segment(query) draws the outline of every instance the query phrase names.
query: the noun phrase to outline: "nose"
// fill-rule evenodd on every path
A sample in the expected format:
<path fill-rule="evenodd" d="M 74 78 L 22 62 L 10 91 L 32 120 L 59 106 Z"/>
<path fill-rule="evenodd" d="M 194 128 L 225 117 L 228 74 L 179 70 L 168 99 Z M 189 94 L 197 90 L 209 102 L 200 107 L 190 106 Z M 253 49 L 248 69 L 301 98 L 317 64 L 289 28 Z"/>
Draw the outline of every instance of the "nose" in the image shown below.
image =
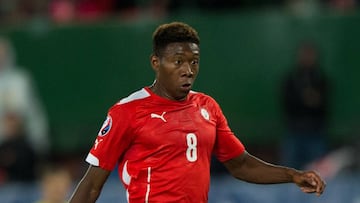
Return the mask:
<path fill-rule="evenodd" d="M 182 76 L 191 77 L 194 75 L 194 71 L 192 69 L 190 64 L 188 63 L 184 63 L 183 67 L 184 71 L 182 75 Z"/>

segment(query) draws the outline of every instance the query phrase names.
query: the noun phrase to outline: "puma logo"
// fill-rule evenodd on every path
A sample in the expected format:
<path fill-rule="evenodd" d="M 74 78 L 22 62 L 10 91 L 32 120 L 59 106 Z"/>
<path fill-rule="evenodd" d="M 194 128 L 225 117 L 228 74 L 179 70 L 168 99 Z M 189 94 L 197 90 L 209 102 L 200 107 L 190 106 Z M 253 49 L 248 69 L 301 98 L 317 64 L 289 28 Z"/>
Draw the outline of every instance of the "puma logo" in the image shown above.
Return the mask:
<path fill-rule="evenodd" d="M 98 137 L 95 141 L 94 149 L 96 150 L 98 146 L 103 140 L 104 139 L 99 139 Z"/>
<path fill-rule="evenodd" d="M 164 112 L 160 115 L 153 113 L 151 113 L 151 118 L 158 118 L 165 122 L 167 122 L 165 118 L 164 117 L 164 116 L 166 112 Z"/>

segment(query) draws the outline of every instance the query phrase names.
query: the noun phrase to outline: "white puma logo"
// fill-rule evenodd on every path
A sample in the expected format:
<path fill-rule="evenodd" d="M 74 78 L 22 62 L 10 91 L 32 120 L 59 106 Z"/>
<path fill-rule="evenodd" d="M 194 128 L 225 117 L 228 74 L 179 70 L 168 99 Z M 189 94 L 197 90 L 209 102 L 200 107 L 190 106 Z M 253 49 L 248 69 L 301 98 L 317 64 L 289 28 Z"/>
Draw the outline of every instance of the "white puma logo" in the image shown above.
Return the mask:
<path fill-rule="evenodd" d="M 153 113 L 151 113 L 151 118 L 160 118 L 162 121 L 167 122 L 165 118 L 164 117 L 164 116 L 166 112 L 164 112 L 160 115 Z"/>
<path fill-rule="evenodd" d="M 95 141 L 94 149 L 96 150 L 98 146 L 103 140 L 104 139 L 99 139 L 98 137 Z"/>

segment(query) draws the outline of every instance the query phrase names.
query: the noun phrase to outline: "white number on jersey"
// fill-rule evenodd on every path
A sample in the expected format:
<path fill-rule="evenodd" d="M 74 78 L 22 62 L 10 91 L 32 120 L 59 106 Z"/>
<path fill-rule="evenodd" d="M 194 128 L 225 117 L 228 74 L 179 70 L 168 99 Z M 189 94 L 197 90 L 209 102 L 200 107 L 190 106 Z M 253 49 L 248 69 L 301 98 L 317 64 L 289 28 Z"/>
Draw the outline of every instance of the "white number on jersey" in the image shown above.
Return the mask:
<path fill-rule="evenodd" d="M 186 135 L 187 145 L 188 147 L 186 153 L 186 157 L 189 162 L 195 162 L 197 159 L 197 138 L 195 134 L 193 133 L 189 133 Z"/>

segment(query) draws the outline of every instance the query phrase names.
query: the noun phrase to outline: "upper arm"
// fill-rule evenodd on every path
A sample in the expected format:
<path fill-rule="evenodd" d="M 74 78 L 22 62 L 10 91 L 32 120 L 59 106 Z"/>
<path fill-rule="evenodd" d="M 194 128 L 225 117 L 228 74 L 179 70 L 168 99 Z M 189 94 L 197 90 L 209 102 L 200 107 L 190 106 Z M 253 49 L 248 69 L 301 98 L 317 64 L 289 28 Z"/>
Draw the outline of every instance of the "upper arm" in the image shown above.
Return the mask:
<path fill-rule="evenodd" d="M 274 170 L 274 166 L 259 159 L 253 156 L 247 152 L 245 151 L 244 153 L 236 157 L 225 162 L 224 163 L 225 167 L 228 169 L 232 176 L 236 177 L 235 178 L 249 182 L 256 183 L 263 183 L 268 182 L 269 177 L 267 176 L 271 176 L 275 175 Z"/>
<path fill-rule="evenodd" d="M 223 163 L 224 165 L 230 173 L 234 176 L 238 173 L 239 169 L 240 171 L 242 167 L 243 166 L 247 156 L 248 156 L 248 154 L 245 150 L 242 154 L 236 157 L 231 159 L 224 162 Z"/>
<path fill-rule="evenodd" d="M 250 154 L 246 151 L 245 152 L 238 156 L 225 162 L 224 163 L 225 166 L 233 176 L 239 179 L 245 180 L 247 181 L 254 182 L 256 177 L 256 179 L 261 176 L 268 174 L 273 171 L 274 165 L 268 163 Z"/>
<path fill-rule="evenodd" d="M 78 185 L 73 194 L 69 202 L 74 203 L 78 202 L 85 203 L 89 202 L 94 203 L 97 199 L 101 192 L 102 188 L 111 172 L 112 171 L 105 170 L 99 167 L 94 166 L 90 165 L 87 171 Z"/>
<path fill-rule="evenodd" d="M 82 180 L 81 181 L 81 182 L 85 182 L 91 186 L 91 188 L 96 189 L 101 189 L 111 172 L 111 171 L 106 170 L 95 166 L 89 165 L 89 167 Z"/>

